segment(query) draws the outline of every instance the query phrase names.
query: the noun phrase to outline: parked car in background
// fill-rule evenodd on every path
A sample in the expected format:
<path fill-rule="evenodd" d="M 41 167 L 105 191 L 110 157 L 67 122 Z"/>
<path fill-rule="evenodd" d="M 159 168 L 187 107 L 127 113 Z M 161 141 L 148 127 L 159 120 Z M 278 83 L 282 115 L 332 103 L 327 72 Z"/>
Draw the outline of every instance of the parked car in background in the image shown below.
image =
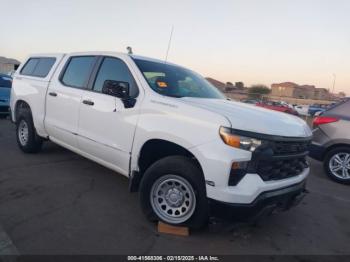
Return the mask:
<path fill-rule="evenodd" d="M 283 106 L 288 107 L 292 109 L 294 109 L 294 106 L 284 101 L 279 101 L 279 103 Z"/>
<path fill-rule="evenodd" d="M 350 98 L 348 100 L 338 104 L 323 112 L 313 120 L 314 127 L 313 134 L 313 141 L 310 147 L 310 156 L 315 159 L 323 161 L 325 171 L 330 178 L 338 182 L 346 184 L 350 184 L 350 105 Z"/>
<path fill-rule="evenodd" d="M 278 102 L 272 101 L 269 101 L 265 102 L 260 102 L 255 105 L 257 106 L 273 110 L 290 114 L 294 115 L 298 115 L 298 112 L 295 110 L 287 106 L 285 106 Z"/>
<path fill-rule="evenodd" d="M 309 105 L 295 105 L 294 107 L 294 111 L 295 110 L 297 111 L 299 115 L 307 116 L 308 114 L 309 109 Z"/>
<path fill-rule="evenodd" d="M 293 116 L 280 114 L 270 110 L 229 100 L 201 76 L 188 69 L 160 60 L 113 52 L 86 52 L 66 54 L 45 54 L 31 57 L 15 72 L 11 98 L 12 121 L 16 123 L 16 135 L 19 148 L 25 153 L 34 153 L 40 150 L 43 142 L 48 139 L 64 147 L 105 166 L 129 178 L 130 191 L 139 191 L 141 206 L 148 219 L 176 225 L 183 225 L 199 228 L 207 223 L 210 206 L 222 206 L 226 213 L 235 208 L 255 209 L 261 214 L 275 210 L 286 210 L 300 202 L 305 193 L 305 183 L 310 170 L 306 158 L 308 146 L 311 141 L 311 131 L 304 121 Z"/>
<path fill-rule="evenodd" d="M 12 82 L 12 77 L 8 75 L 2 74 L 0 74 L 0 118 L 5 118 L 8 114 L 9 116 L 10 101 L 10 97 Z"/>
<path fill-rule="evenodd" d="M 12 70 L 8 72 L 7 71 L 7 75 L 13 77 L 14 73 L 15 75 L 16 70 Z"/>
<path fill-rule="evenodd" d="M 254 99 L 244 99 L 246 100 L 242 100 L 241 102 L 249 104 L 254 104 L 254 105 L 258 103 L 259 103 L 259 101 Z"/>
<path fill-rule="evenodd" d="M 323 112 L 327 109 L 327 105 L 313 104 L 314 105 L 310 105 L 308 110 L 308 114 L 311 116 L 313 116 L 317 113 L 315 112 Z"/>

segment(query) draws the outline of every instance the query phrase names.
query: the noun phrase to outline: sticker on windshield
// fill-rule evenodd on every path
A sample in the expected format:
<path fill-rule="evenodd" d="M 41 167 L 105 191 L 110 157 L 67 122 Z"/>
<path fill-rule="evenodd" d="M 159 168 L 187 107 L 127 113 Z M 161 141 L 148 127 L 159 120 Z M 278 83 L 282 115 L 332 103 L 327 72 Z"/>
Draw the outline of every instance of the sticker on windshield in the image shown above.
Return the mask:
<path fill-rule="evenodd" d="M 166 88 L 167 87 L 167 83 L 163 81 L 158 81 L 156 82 L 159 88 Z"/>

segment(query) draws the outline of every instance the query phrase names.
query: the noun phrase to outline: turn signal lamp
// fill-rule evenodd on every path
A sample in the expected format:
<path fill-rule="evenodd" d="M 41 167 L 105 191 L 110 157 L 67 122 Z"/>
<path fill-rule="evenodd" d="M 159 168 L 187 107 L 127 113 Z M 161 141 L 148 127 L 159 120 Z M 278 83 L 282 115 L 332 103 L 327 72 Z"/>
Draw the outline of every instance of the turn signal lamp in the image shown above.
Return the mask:
<path fill-rule="evenodd" d="M 225 144 L 237 148 L 253 152 L 258 147 L 262 144 L 262 141 L 258 139 L 250 137 L 237 135 L 234 130 L 226 127 L 221 127 L 219 131 L 220 136 Z"/>

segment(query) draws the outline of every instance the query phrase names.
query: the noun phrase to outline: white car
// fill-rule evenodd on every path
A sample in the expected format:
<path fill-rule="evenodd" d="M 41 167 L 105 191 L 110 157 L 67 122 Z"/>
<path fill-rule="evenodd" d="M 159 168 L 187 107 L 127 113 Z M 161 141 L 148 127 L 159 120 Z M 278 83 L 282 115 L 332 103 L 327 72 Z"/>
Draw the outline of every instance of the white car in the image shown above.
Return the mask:
<path fill-rule="evenodd" d="M 294 109 L 298 112 L 299 115 L 308 116 L 309 105 L 297 105 L 295 107 L 294 105 Z"/>
<path fill-rule="evenodd" d="M 294 109 L 293 105 L 290 104 L 284 101 L 280 101 L 280 104 L 284 106 L 289 108 Z"/>
<path fill-rule="evenodd" d="M 170 224 L 200 227 L 206 224 L 212 206 L 223 206 L 227 212 L 237 207 L 256 208 L 263 211 L 272 207 L 286 209 L 298 202 L 304 194 L 305 182 L 310 170 L 305 158 L 312 133 L 305 122 L 297 117 L 237 102 L 229 101 L 214 87 L 195 72 L 168 62 L 126 54 L 110 52 L 85 52 L 65 54 L 37 54 L 29 57 L 15 73 L 11 97 L 12 121 L 16 123 L 18 145 L 26 153 L 38 153 L 44 140 L 49 140 L 113 170 L 129 178 L 131 191 L 139 191 L 142 210 L 150 220 L 160 220 Z"/>

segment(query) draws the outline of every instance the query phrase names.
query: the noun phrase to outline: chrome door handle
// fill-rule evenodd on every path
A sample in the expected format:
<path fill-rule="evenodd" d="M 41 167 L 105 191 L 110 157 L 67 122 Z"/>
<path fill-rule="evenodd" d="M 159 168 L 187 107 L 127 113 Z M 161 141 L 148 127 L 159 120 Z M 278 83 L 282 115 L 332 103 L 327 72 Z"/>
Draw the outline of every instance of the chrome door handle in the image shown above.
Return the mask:
<path fill-rule="evenodd" d="M 82 103 L 88 105 L 92 106 L 93 104 L 94 106 L 94 102 L 90 100 L 83 100 Z"/>

